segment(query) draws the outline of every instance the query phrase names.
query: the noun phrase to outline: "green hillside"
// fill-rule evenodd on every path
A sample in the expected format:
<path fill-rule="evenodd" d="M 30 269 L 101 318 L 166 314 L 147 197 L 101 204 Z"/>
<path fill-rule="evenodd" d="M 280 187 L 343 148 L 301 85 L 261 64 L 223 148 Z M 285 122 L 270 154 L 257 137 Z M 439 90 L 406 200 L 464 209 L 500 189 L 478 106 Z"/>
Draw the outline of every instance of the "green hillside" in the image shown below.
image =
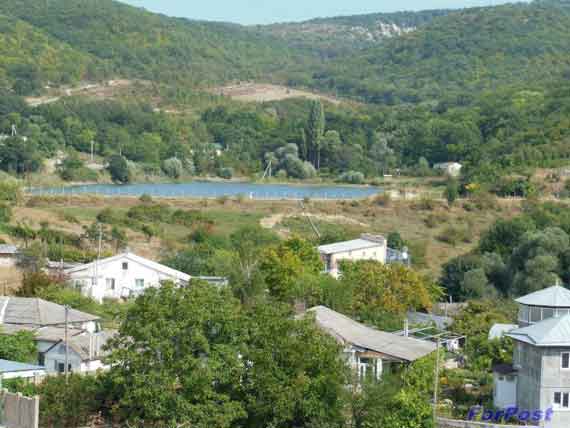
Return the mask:
<path fill-rule="evenodd" d="M 41 88 L 42 84 L 51 83 L 57 85 L 69 83 L 102 71 L 97 69 L 98 62 L 88 55 L 74 49 L 68 45 L 23 22 L 14 18 L 0 15 L 0 88 L 13 88 L 18 94 L 27 94 Z"/>
<path fill-rule="evenodd" d="M 9 1 L 0 3 L 0 13 L 18 18 L 43 31 L 55 39 L 68 44 L 78 50 L 89 54 L 104 64 L 107 73 L 123 76 L 165 81 L 170 83 L 179 82 L 186 84 L 213 83 L 234 79 L 251 79 L 270 76 L 272 72 L 282 69 L 293 62 L 303 63 L 304 58 L 296 58 L 283 42 L 237 25 L 218 23 L 208 23 L 170 18 L 110 0 L 51 0 L 47 2 L 32 0 Z"/>
<path fill-rule="evenodd" d="M 570 8 L 567 2 L 549 1 L 484 8 L 466 9 L 437 18 L 418 30 L 390 40 L 378 46 L 357 52 L 323 68 L 309 77 L 317 87 L 329 90 L 333 89 L 375 103 L 416 102 L 435 99 L 455 93 L 464 95 L 502 85 L 523 84 L 536 85 L 570 76 Z"/>
<path fill-rule="evenodd" d="M 348 54 L 355 49 L 361 49 L 374 46 L 389 38 L 398 36 L 407 32 L 414 31 L 419 27 L 427 24 L 437 17 L 446 15 L 450 11 L 444 10 L 430 10 L 432 11 L 412 12 L 382 13 L 315 19 L 299 23 L 286 23 L 261 26 L 259 30 L 283 39 L 292 47 L 309 51 L 322 58 L 332 58 Z"/>

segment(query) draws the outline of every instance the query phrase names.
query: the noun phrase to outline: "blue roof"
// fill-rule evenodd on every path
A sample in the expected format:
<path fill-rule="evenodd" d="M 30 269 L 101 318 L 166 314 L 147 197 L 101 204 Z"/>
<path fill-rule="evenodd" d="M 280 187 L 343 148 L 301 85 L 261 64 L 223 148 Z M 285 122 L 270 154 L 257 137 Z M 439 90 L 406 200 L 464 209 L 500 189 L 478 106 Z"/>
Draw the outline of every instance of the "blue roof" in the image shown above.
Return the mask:
<path fill-rule="evenodd" d="M 6 373 L 10 373 L 26 371 L 32 371 L 45 370 L 44 367 L 23 363 L 6 360 L 0 359 L 0 374 Z"/>

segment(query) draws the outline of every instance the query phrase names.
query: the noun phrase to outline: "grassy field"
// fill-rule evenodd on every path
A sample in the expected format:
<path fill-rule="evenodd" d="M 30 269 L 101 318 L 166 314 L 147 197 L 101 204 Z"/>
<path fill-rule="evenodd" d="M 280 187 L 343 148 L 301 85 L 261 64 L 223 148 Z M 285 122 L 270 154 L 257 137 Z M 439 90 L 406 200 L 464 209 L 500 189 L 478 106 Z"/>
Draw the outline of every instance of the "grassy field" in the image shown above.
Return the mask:
<path fill-rule="evenodd" d="M 492 208 L 481 210 L 460 201 L 451 208 L 441 201 L 431 200 L 394 201 L 389 200 L 343 201 L 312 201 L 306 204 L 305 212 L 296 201 L 256 201 L 232 199 L 219 200 L 165 199 L 156 200 L 174 209 L 198 211 L 205 214 L 214 224 L 212 232 L 220 236 L 227 236 L 242 226 L 259 224 L 274 231 L 283 237 L 299 235 L 317 242 L 316 235 L 307 218 L 309 214 L 322 235 L 352 239 L 363 232 L 386 234 L 398 231 L 409 246 L 417 268 L 435 277 L 439 275 L 441 265 L 450 259 L 471 250 L 481 235 L 496 219 L 511 217 L 520 211 L 520 201 L 495 201 Z M 125 214 L 128 209 L 140 203 L 138 198 L 114 198 L 82 196 L 76 197 L 30 198 L 20 206 L 14 208 L 14 225 L 21 221 L 39 229 L 41 222 L 46 222 L 55 229 L 81 235 L 84 227 L 96 221 L 97 214 L 106 208 L 114 208 L 116 213 Z M 126 225 L 129 248 L 140 255 L 159 260 L 164 252 L 185 248 L 192 229 L 181 225 L 160 223 L 158 236 L 149 241 L 145 235 L 135 228 L 131 229 Z M 8 235 L 0 235 L 6 242 L 14 242 Z"/>

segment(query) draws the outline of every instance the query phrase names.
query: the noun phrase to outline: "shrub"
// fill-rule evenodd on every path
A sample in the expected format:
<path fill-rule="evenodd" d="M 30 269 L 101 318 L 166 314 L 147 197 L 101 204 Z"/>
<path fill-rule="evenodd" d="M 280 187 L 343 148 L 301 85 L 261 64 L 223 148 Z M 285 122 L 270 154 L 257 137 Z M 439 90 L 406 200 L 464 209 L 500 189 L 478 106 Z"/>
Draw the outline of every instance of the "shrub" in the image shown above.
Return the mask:
<path fill-rule="evenodd" d="M 377 205 L 384 207 L 388 207 L 391 205 L 392 201 L 391 197 L 389 193 L 383 193 L 374 197 L 373 202 Z"/>
<path fill-rule="evenodd" d="M 389 234 L 387 239 L 388 243 L 388 247 L 397 250 L 401 250 L 406 246 L 405 242 L 401 236 L 399 232 L 395 231 L 397 232 L 392 232 Z"/>
<path fill-rule="evenodd" d="M 437 202 L 433 199 L 428 196 L 423 196 L 419 201 L 414 204 L 414 208 L 420 210 L 431 211 L 435 209 L 437 205 Z"/>
<path fill-rule="evenodd" d="M 113 181 L 120 183 L 128 183 L 131 179 L 131 175 L 130 171 L 129 166 L 125 158 L 119 155 L 113 155 L 109 160 L 108 169 L 110 174 Z"/>
<path fill-rule="evenodd" d="M 449 219 L 448 215 L 444 213 L 430 213 L 424 220 L 425 225 L 429 228 L 434 228 L 438 226 L 446 223 Z"/>
<path fill-rule="evenodd" d="M 4 203 L 0 203 L 0 223 L 9 223 L 12 217 L 12 209 L 10 205 Z"/>
<path fill-rule="evenodd" d="M 355 184 L 363 184 L 365 180 L 365 177 L 363 173 L 356 171 L 349 171 L 344 173 L 339 177 L 339 181 L 346 183 Z"/>
<path fill-rule="evenodd" d="M 162 166 L 163 171 L 168 177 L 173 179 L 177 179 L 181 177 L 184 171 L 184 167 L 182 161 L 177 158 L 170 158 L 163 161 Z"/>
<path fill-rule="evenodd" d="M 151 204 L 149 205 L 138 205 L 133 207 L 128 210 L 127 215 L 128 218 L 134 220 L 144 222 L 164 222 L 168 223 L 170 219 L 171 214 L 170 209 L 168 206 L 160 204 Z"/>
<path fill-rule="evenodd" d="M 9 181 L 1 180 L 0 183 L 0 201 L 6 201 L 16 203 L 22 200 L 22 196 L 21 188 L 18 183 Z"/>
<path fill-rule="evenodd" d="M 146 193 L 142 195 L 141 195 L 139 199 L 140 202 L 144 204 L 151 204 L 153 203 L 153 199 L 152 196 Z"/>
<path fill-rule="evenodd" d="M 108 207 L 98 213 L 96 218 L 98 222 L 111 225 L 118 224 L 122 223 L 122 218 L 118 211 L 112 208 Z"/>
<path fill-rule="evenodd" d="M 223 167 L 225 168 L 220 168 L 219 172 L 218 170 L 218 175 L 219 177 L 224 179 L 229 180 L 233 178 L 234 173 L 233 169 L 228 167 Z"/>
<path fill-rule="evenodd" d="M 469 233 L 468 229 L 459 227 L 449 226 L 436 238 L 440 241 L 448 244 L 454 246 L 462 242 L 467 243 L 471 242 L 471 237 Z"/>

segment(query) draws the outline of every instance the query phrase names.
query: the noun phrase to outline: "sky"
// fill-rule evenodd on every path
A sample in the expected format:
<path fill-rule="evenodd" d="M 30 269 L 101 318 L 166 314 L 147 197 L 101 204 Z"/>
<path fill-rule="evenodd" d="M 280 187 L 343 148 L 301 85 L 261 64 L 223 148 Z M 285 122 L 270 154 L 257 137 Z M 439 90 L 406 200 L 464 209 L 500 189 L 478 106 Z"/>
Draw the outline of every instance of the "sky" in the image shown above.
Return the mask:
<path fill-rule="evenodd" d="M 154 12 L 158 12 L 173 16 L 202 20 L 208 20 L 232 22 L 244 24 L 265 24 L 279 22 L 300 21 L 318 17 L 324 17 L 381 12 L 391 12 L 403 10 L 419 10 L 445 8 L 454 8 L 495 5 L 509 2 L 501 0 L 346 0 L 122 0 L 126 3 L 142 7 Z"/>

